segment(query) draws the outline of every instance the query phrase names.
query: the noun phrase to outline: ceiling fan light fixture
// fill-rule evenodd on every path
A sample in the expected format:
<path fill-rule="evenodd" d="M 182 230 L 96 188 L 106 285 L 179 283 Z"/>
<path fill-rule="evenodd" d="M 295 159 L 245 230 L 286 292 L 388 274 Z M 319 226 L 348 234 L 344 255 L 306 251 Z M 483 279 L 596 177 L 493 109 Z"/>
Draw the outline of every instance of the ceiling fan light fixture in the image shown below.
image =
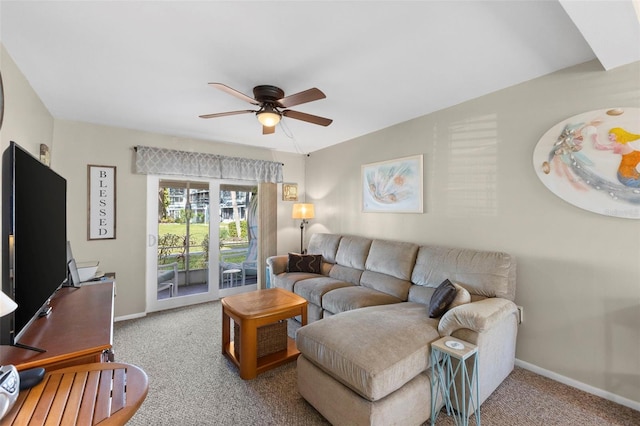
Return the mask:
<path fill-rule="evenodd" d="M 276 109 L 269 105 L 265 105 L 261 110 L 256 113 L 258 120 L 263 126 L 268 127 L 273 127 L 277 125 L 281 119 L 281 115 Z"/>
<path fill-rule="evenodd" d="M 199 117 L 205 119 L 250 113 L 255 114 L 262 127 L 262 135 L 274 134 L 276 126 L 284 115 L 288 118 L 322 126 L 329 126 L 333 120 L 326 118 L 289 109 L 291 107 L 326 98 L 325 94 L 317 88 L 313 88 L 287 96 L 283 90 L 275 86 L 267 85 L 260 85 L 253 88 L 254 99 L 232 88 L 221 83 L 208 83 L 212 86 L 248 103 L 258 107 L 258 110 L 242 110 L 200 115 Z"/>

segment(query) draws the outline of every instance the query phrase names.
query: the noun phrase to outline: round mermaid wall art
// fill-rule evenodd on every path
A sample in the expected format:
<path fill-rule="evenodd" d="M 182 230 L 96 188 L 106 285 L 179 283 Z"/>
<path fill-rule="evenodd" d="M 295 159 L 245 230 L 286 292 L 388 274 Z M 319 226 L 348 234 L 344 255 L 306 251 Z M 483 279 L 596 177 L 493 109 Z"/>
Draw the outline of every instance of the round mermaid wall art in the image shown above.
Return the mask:
<path fill-rule="evenodd" d="M 640 108 L 612 108 L 583 113 L 570 118 L 556 125 L 544 134 L 534 149 L 533 161 L 536 173 L 545 186 L 555 194 L 566 201 L 580 208 L 600 214 L 624 218 L 640 219 Z"/>

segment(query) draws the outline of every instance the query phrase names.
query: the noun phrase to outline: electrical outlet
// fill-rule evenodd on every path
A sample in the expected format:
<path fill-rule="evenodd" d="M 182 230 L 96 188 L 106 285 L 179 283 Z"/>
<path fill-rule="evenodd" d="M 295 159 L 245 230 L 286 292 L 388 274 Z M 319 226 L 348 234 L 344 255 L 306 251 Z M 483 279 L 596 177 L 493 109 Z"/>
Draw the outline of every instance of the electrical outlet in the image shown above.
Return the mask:
<path fill-rule="evenodd" d="M 517 306 L 518 311 L 519 315 L 519 324 L 523 323 L 524 319 L 524 315 L 523 310 L 525 309 L 521 306 Z"/>

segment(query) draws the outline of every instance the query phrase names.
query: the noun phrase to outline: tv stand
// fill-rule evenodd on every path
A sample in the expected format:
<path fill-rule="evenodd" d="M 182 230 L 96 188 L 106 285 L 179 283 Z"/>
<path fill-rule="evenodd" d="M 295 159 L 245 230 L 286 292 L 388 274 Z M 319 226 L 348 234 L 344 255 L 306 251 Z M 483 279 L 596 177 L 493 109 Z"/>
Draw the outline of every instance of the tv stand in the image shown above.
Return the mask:
<path fill-rule="evenodd" d="M 67 287 L 59 289 L 51 300 L 52 310 L 49 315 L 39 318 L 30 325 L 20 338 L 19 346 L 0 346 L 0 365 L 13 364 L 19 371 L 42 366 L 48 371 L 75 365 L 106 361 L 112 347 L 113 329 L 114 281 L 103 281 L 96 284 L 83 286 L 79 288 Z M 42 352 L 22 349 L 28 345 L 28 349 L 41 348 Z"/>

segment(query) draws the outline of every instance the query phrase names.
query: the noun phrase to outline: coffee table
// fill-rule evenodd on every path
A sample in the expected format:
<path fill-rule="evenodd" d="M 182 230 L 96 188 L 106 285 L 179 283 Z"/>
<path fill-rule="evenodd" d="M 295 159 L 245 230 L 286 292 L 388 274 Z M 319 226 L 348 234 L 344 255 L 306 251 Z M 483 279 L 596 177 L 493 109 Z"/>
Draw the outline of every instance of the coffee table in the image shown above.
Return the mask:
<path fill-rule="evenodd" d="M 86 426 L 98 424 L 106 426 L 111 425 L 125 425 L 143 403 L 148 391 L 148 379 L 146 373 L 137 366 L 121 363 L 105 362 L 79 365 L 48 372 L 40 383 L 29 389 L 21 391 L 15 404 L 0 422 L 1 426 L 20 425 L 38 426 L 43 425 L 69 425 Z"/>
<path fill-rule="evenodd" d="M 257 356 L 257 329 L 262 326 L 300 315 L 302 326 L 307 324 L 307 301 L 301 297 L 281 288 L 270 288 L 226 297 L 221 300 L 222 308 L 222 353 L 230 359 L 239 369 L 240 377 L 245 380 L 255 378 L 258 374 L 296 359 L 301 353 L 297 350 L 294 339 L 288 338 L 287 349 L 259 358 Z M 240 331 L 240 348 L 239 359 L 235 356 L 234 343 L 230 339 L 231 319 L 238 324 Z"/>

